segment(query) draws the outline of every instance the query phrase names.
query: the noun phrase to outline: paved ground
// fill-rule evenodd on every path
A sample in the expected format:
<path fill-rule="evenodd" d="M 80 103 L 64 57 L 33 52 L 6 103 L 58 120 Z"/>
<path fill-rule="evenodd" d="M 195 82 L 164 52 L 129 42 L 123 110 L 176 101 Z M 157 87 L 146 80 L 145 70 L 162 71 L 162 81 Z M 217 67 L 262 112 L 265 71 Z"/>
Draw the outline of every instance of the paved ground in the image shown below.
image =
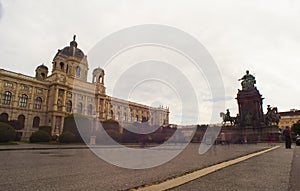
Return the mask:
<path fill-rule="evenodd" d="M 67 149 L 51 149 L 51 146 L 47 146 L 47 150 L 1 150 L 10 146 L 0 146 L 0 157 L 1 161 L 0 166 L 0 190 L 106 190 L 124 190 L 176 176 L 187 172 L 241 156 L 267 147 L 267 144 L 235 145 L 221 145 L 213 146 L 208 152 L 203 155 L 198 154 L 198 144 L 192 144 L 172 161 L 158 167 L 144 170 L 133 170 L 120 168 L 109 164 L 98 158 L 88 149 L 71 149 L 72 145 Z M 271 152 L 217 172 L 177 188 L 177 190 L 205 190 L 230 190 L 256 190 L 275 190 L 274 186 L 280 190 L 287 190 L 289 183 L 289 176 L 292 158 L 295 149 L 288 150 L 281 148 Z M 263 189 L 262 184 L 269 185 Z M 296 157 L 300 157 L 299 152 Z M 297 180 L 290 179 L 292 182 Z M 39 149 L 43 148 L 39 145 Z M 27 147 L 22 146 L 23 149 Z"/>
<path fill-rule="evenodd" d="M 300 173 L 300 146 L 297 146 L 294 150 L 294 152 L 292 166 L 290 174 L 289 191 L 299 191 L 300 189 L 300 183 L 299 179 Z"/>
<path fill-rule="evenodd" d="M 218 191 L 239 191 L 243 190 L 252 191 L 287 191 L 289 187 L 290 172 L 293 155 L 293 149 L 286 149 L 281 147 L 281 148 L 275 150 L 259 156 L 226 168 L 191 182 L 171 190 L 177 191 L 182 190 L 187 191 L 185 190 L 197 191 L 201 190 Z"/>

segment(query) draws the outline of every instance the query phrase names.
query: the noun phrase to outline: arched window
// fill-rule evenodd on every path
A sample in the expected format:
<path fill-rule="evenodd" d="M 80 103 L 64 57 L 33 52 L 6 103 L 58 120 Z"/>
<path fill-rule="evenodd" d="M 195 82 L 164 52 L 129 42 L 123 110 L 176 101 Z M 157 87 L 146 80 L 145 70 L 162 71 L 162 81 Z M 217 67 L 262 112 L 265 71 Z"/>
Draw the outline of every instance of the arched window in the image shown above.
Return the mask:
<path fill-rule="evenodd" d="M 142 122 L 147 122 L 148 121 L 147 117 L 143 116 L 142 117 Z"/>
<path fill-rule="evenodd" d="M 42 98 L 41 97 L 37 97 L 35 100 L 34 107 L 34 109 L 41 109 L 42 105 Z"/>
<path fill-rule="evenodd" d="M 0 116 L 0 122 L 8 122 L 8 117 L 9 117 L 7 113 L 2 113 Z"/>
<path fill-rule="evenodd" d="M 92 104 L 89 104 L 87 109 L 88 111 L 88 115 L 92 115 L 93 109 L 93 108 Z"/>
<path fill-rule="evenodd" d="M 57 107 L 59 111 L 62 111 L 62 102 L 59 98 L 57 102 Z"/>
<path fill-rule="evenodd" d="M 46 73 L 41 73 L 40 75 L 41 79 L 44 79 L 46 75 L 44 74 Z"/>
<path fill-rule="evenodd" d="M 116 120 L 120 120 L 120 112 L 117 112 L 117 115 Z"/>
<path fill-rule="evenodd" d="M 69 69 L 69 65 L 67 63 L 66 69 L 66 73 L 68 73 Z"/>
<path fill-rule="evenodd" d="M 18 121 L 20 125 L 20 129 L 23 129 L 25 125 L 25 116 L 23 115 L 19 115 L 18 117 Z"/>
<path fill-rule="evenodd" d="M 38 128 L 40 123 L 40 118 L 37 116 L 33 118 L 33 123 L 32 127 L 34 128 Z"/>
<path fill-rule="evenodd" d="M 64 68 L 64 63 L 62 62 L 60 62 L 60 68 L 63 72 Z"/>
<path fill-rule="evenodd" d="M 78 103 L 77 111 L 78 113 L 82 113 L 83 111 L 83 107 L 82 103 Z"/>
<path fill-rule="evenodd" d="M 10 105 L 11 101 L 12 93 L 8 91 L 5 91 L 2 96 L 2 104 L 9 105 Z"/>
<path fill-rule="evenodd" d="M 113 118 L 114 113 L 113 112 L 111 109 L 110 113 L 110 117 Z"/>
<path fill-rule="evenodd" d="M 22 107 L 26 107 L 27 106 L 28 96 L 26 94 L 22 94 L 19 100 L 19 106 Z"/>
<path fill-rule="evenodd" d="M 66 110 L 67 112 L 71 112 L 72 110 L 72 102 L 71 101 L 67 101 L 66 104 Z"/>
<path fill-rule="evenodd" d="M 127 122 L 128 121 L 127 114 L 128 113 L 124 113 L 124 121 Z"/>
<path fill-rule="evenodd" d="M 76 69 L 76 76 L 79 77 L 80 77 L 81 70 L 79 66 L 77 66 Z"/>
<path fill-rule="evenodd" d="M 102 72 L 99 77 L 99 82 L 102 84 L 104 84 L 104 73 Z"/>

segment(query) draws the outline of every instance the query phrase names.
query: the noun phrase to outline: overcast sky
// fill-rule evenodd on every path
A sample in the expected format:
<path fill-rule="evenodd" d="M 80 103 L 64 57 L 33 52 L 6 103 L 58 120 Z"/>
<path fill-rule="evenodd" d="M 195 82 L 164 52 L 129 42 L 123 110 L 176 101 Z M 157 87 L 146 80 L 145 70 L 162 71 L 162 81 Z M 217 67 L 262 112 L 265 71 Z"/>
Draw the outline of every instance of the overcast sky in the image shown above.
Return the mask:
<path fill-rule="evenodd" d="M 181 30 L 195 37 L 207 50 L 213 58 L 221 73 L 225 90 L 224 100 L 225 108 L 229 108 L 234 116 L 238 111 L 237 103 L 235 99 L 238 89 L 242 88 L 238 79 L 244 75 L 246 70 L 255 75 L 258 89 L 264 98 L 263 105 L 265 111 L 268 104 L 278 107 L 279 111 L 286 111 L 293 108 L 300 109 L 299 95 L 300 47 L 300 4 L 295 0 L 218 0 L 196 1 L 186 0 L 128 0 L 121 1 L 104 0 L 82 1 L 43 0 L 39 1 L 5 0 L 0 2 L 0 68 L 34 76 L 35 68 L 42 62 L 52 70 L 51 62 L 58 49 L 64 48 L 72 39 L 73 34 L 76 34 L 79 47 L 89 57 L 89 53 L 97 43 L 107 36 L 117 31 L 128 27 L 145 24 L 157 24 L 170 26 Z M 170 107 L 172 123 L 180 123 L 180 119 L 182 105 L 189 105 L 178 98 L 177 90 L 171 91 L 172 88 L 164 88 L 165 84 L 156 81 L 151 83 L 142 83 L 132 88 L 136 92 L 126 96 L 131 100 L 151 105 L 162 105 Z M 200 117 L 199 123 L 210 123 L 212 102 L 217 101 L 210 99 L 209 85 L 205 84 L 205 77 L 199 76 L 202 89 L 194 87 L 195 92 L 202 92 L 197 94 Z M 107 71 L 105 84 L 108 89 L 107 93 L 111 96 L 114 80 Z M 155 99 L 147 94 L 149 90 L 160 95 Z M 96 63 L 90 63 L 90 74 L 93 69 L 102 64 Z M 171 65 L 175 63 L 175 54 L 169 53 Z M 183 74 L 187 76 L 188 68 Z"/>

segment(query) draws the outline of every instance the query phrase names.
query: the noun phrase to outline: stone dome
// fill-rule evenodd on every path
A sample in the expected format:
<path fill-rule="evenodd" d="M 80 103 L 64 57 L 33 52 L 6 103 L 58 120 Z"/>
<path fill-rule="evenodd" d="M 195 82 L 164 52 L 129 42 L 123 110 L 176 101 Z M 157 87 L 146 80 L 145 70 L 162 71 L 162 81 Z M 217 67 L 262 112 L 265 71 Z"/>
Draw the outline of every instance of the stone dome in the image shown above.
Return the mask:
<path fill-rule="evenodd" d="M 104 72 L 104 70 L 102 68 L 98 67 L 93 70 L 93 74 Z"/>
<path fill-rule="evenodd" d="M 76 41 L 75 42 L 76 35 L 73 36 L 73 41 L 70 42 L 70 46 L 68 46 L 62 49 L 63 50 L 58 50 L 58 52 L 55 56 L 55 57 L 59 55 L 63 57 L 67 57 L 72 56 L 77 58 L 81 60 L 84 59 L 85 55 L 84 55 L 83 51 L 76 47 L 78 46 L 78 45 Z"/>
<path fill-rule="evenodd" d="M 42 64 L 38 66 L 37 69 L 42 68 L 46 70 L 48 70 L 48 67 L 43 64 Z"/>

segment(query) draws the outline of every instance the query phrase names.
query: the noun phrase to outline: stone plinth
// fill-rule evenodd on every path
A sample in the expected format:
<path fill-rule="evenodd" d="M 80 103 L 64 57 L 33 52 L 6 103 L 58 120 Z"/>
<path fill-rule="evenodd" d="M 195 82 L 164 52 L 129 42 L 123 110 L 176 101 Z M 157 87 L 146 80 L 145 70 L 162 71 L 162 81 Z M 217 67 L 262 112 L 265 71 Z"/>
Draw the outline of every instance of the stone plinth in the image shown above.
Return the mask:
<path fill-rule="evenodd" d="M 266 127 L 259 128 L 255 128 L 251 127 L 247 128 L 237 128 L 233 127 L 229 128 L 222 128 L 222 132 L 225 134 L 226 140 L 230 143 L 251 143 L 264 142 L 268 142 L 270 139 L 270 137 L 273 137 L 274 141 L 281 141 L 281 139 L 279 131 L 278 126 L 264 126 Z"/>
<path fill-rule="evenodd" d="M 262 101 L 263 99 L 256 87 L 255 87 L 247 89 L 239 90 L 236 98 L 238 103 L 239 111 L 239 117 L 240 125 L 241 127 L 250 126 L 255 127 L 259 127 L 263 124 L 264 120 L 264 118 L 262 106 Z"/>

